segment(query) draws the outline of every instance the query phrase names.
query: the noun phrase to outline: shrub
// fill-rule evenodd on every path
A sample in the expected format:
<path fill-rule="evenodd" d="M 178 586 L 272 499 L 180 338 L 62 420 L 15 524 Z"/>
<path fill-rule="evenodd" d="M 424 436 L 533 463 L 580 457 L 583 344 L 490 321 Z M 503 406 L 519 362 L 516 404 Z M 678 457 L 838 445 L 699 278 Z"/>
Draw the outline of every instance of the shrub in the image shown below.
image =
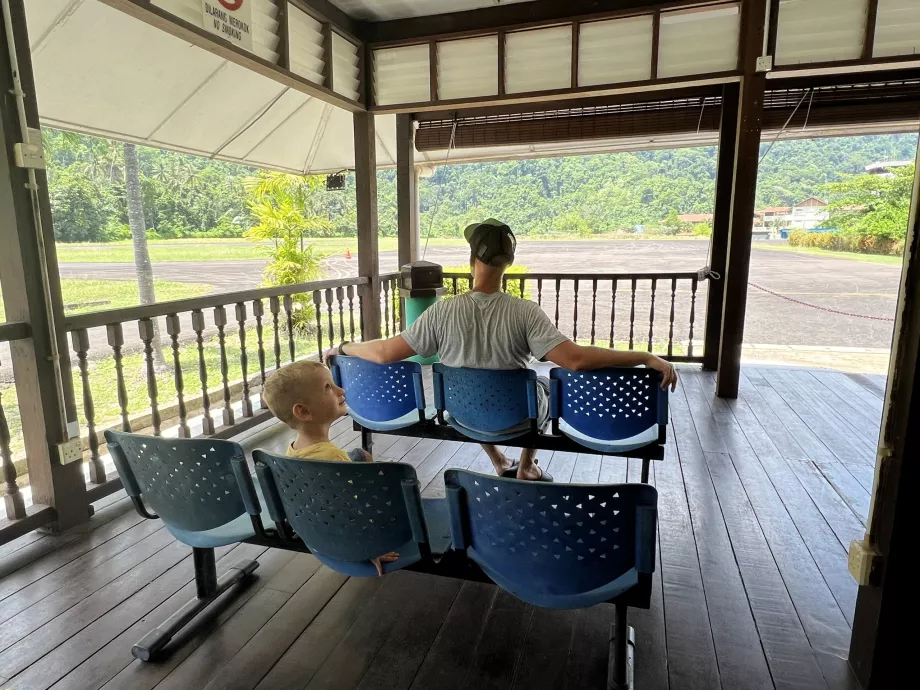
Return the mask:
<path fill-rule="evenodd" d="M 816 233 L 801 231 L 794 231 L 789 234 L 789 246 L 795 246 L 822 249 L 832 251 L 840 251 L 871 254 L 898 255 L 903 254 L 904 240 L 880 236 L 832 232 Z"/>
<path fill-rule="evenodd" d="M 694 225 L 691 230 L 693 235 L 700 236 L 708 237 L 712 235 L 713 229 L 709 223 L 701 222 Z"/>

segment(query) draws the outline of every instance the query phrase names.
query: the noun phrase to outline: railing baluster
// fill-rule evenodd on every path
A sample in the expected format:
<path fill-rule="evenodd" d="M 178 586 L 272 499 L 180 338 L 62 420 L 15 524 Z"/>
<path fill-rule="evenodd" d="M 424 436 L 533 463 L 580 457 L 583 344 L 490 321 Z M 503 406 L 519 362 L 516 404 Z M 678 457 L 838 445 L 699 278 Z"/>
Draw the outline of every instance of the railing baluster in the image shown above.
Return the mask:
<path fill-rule="evenodd" d="M 176 314 L 169 314 L 165 317 L 167 332 L 170 336 L 173 356 L 175 386 L 177 394 L 178 413 L 180 422 L 178 434 L 180 438 L 190 438 L 191 434 L 187 419 L 187 407 L 184 398 L 184 384 L 180 358 L 180 351 L 178 339 L 181 331 L 180 317 Z"/>
<path fill-rule="evenodd" d="M 524 300 L 525 292 L 525 278 L 520 278 L 519 281 L 519 297 Z"/>
<path fill-rule="evenodd" d="M 542 288 L 543 280 L 538 278 L 537 282 L 538 296 L 538 305 L 542 307 Z"/>
<path fill-rule="evenodd" d="M 691 298 L 690 321 L 689 339 L 687 356 L 692 358 L 693 354 L 694 321 L 695 323 L 695 304 L 698 285 L 698 277 L 693 277 L 691 281 Z"/>
<path fill-rule="evenodd" d="M 578 303 L 579 281 L 580 280 L 576 279 L 573 281 L 574 285 L 574 299 L 573 322 L 573 341 L 577 343 Z"/>
<path fill-rule="evenodd" d="M 561 279 L 557 278 L 555 282 L 555 316 L 554 323 L 556 328 L 559 329 L 559 315 L 560 301 Z"/>
<path fill-rule="evenodd" d="M 452 276 L 452 295 L 455 296 L 458 294 L 458 280 L 456 276 Z"/>
<path fill-rule="evenodd" d="M 667 351 L 668 357 L 671 357 L 673 353 L 673 342 L 674 328 L 675 310 L 676 290 L 677 282 L 676 278 L 672 278 L 671 283 L 671 297 L 670 306 L 669 325 L 668 346 Z"/>
<path fill-rule="evenodd" d="M 321 293 L 317 290 L 312 293 L 317 329 L 317 343 L 319 358 L 321 362 L 323 358 L 323 331 L 322 320 L 321 297 Z M 331 337 L 330 339 L 330 346 L 331 344 Z"/>
<path fill-rule="evenodd" d="M 350 340 L 354 341 L 355 337 L 354 307 L 354 286 L 350 285 L 347 288 L 347 294 L 349 306 L 349 326 Z"/>
<path fill-rule="evenodd" d="M 364 301 L 365 299 L 364 290 L 358 289 L 359 311 L 359 325 L 361 336 L 361 340 L 364 341 L 365 339 L 365 330 L 364 307 Z"/>
<path fill-rule="evenodd" d="M 2 472 L 6 490 L 4 498 L 7 519 L 14 520 L 23 518 L 27 515 L 24 503 L 24 498 L 18 486 L 17 473 L 12 456 L 10 445 L 11 438 L 7 420 L 2 402 L 2 396 L 0 396 L 0 462 L 2 462 Z"/>
<path fill-rule="evenodd" d="M 614 350 L 615 344 L 615 324 L 616 310 L 617 280 L 613 278 L 612 283 L 612 292 L 611 315 L 611 320 L 609 340 L 609 348 Z"/>
<path fill-rule="evenodd" d="M 87 424 L 88 442 L 90 452 L 89 471 L 90 482 L 94 484 L 103 484 L 106 480 L 104 466 L 100 459 L 98 450 L 99 446 L 95 425 L 95 414 L 93 398 L 90 385 L 88 362 L 89 338 L 87 329 L 82 328 L 71 332 L 71 338 L 73 349 L 77 355 L 82 387 L 82 392 L 84 412 Z"/>
<path fill-rule="evenodd" d="M 226 308 L 222 305 L 214 307 L 214 321 L 218 331 L 218 337 L 220 356 L 220 370 L 223 388 L 223 397 L 222 424 L 226 427 L 234 424 L 235 416 L 233 411 L 231 394 L 229 384 L 229 369 L 226 348 L 225 327 L 227 323 Z"/>
<path fill-rule="evenodd" d="M 400 299 L 398 283 L 398 279 L 394 277 L 392 281 L 393 316 L 393 332 L 394 336 L 402 330 L 401 326 L 403 318 L 402 308 L 404 302 Z"/>
<path fill-rule="evenodd" d="M 244 417 L 252 417 L 253 413 L 248 374 L 248 356 L 246 350 L 246 327 L 247 313 L 245 303 L 240 302 L 235 305 L 235 314 L 239 329 L 240 355 L 240 361 L 242 380 L 242 413 Z"/>
<path fill-rule="evenodd" d="M 255 299 L 252 304 L 253 314 L 256 320 L 256 330 L 258 349 L 258 359 L 261 383 L 260 392 L 260 407 L 264 409 L 265 405 L 262 393 L 266 382 L 265 361 L 265 355 L 263 335 L 263 324 L 262 319 L 264 315 L 264 306 L 261 299 Z"/>
<path fill-rule="evenodd" d="M 192 312 L 192 327 L 196 335 L 199 369 L 199 378 L 201 383 L 202 397 L 202 434 L 208 436 L 215 434 L 215 426 L 210 411 L 210 401 L 208 387 L 208 380 L 205 356 L 203 334 L 205 327 L 205 321 L 203 311 L 195 308 Z"/>
<path fill-rule="evenodd" d="M 630 318 L 629 341 L 629 349 L 632 350 L 634 346 L 634 336 L 635 314 L 635 307 L 636 295 L 637 281 L 634 277 L 631 282 L 631 299 Z"/>
<path fill-rule="evenodd" d="M 333 291 L 330 289 L 325 289 L 325 298 L 327 309 L 329 331 L 328 329 L 328 338 L 330 347 L 334 346 L 335 335 L 335 331 L 333 319 Z"/>
<path fill-rule="evenodd" d="M 108 342 L 113 351 L 113 356 L 116 375 L 116 390 L 122 424 L 122 431 L 131 432 L 131 428 L 128 415 L 128 399 L 124 376 L 122 350 L 124 343 L 123 327 L 121 323 L 113 323 L 106 326 Z"/>
<path fill-rule="evenodd" d="M 389 293 L 389 281 L 387 280 L 382 281 L 383 304 L 384 314 L 383 323 L 385 331 L 385 337 L 390 338 Z"/>
<path fill-rule="evenodd" d="M 508 280 L 507 275 L 503 275 L 502 278 L 502 291 L 507 292 L 507 286 Z"/>
<path fill-rule="evenodd" d="M 288 343 L 290 359 L 291 362 L 295 361 L 296 357 L 294 335 L 293 310 L 293 297 L 290 295 L 284 295 L 283 304 L 285 312 L 288 338 Z"/>
<path fill-rule="evenodd" d="M 592 304 L 591 327 L 591 346 L 595 345 L 596 327 L 596 312 L 597 292 L 598 280 L 594 279 L 592 282 Z"/>
<path fill-rule="evenodd" d="M 151 406 L 151 417 L 154 436 L 159 436 L 161 432 L 161 418 L 158 406 L 158 395 L 153 341 L 156 335 L 153 321 L 149 318 L 142 318 L 138 322 L 139 335 L 144 344 L 144 349 L 146 364 L 146 372 L 148 395 Z"/>
<path fill-rule="evenodd" d="M 344 288 L 340 287 L 336 289 L 336 298 L 338 303 L 339 325 L 340 343 L 345 343 L 345 332 L 344 309 Z"/>
<path fill-rule="evenodd" d="M 657 284 L 657 278 L 652 278 L 651 285 L 651 296 L 649 320 L 648 351 L 651 353 L 653 349 L 653 334 L 655 314 L 655 303 Z"/>
<path fill-rule="evenodd" d="M 272 317 L 274 340 L 273 350 L 276 370 L 280 368 L 281 349 L 280 340 L 280 335 L 279 316 L 281 309 L 281 301 L 279 297 L 274 296 L 270 298 L 270 310 Z"/>

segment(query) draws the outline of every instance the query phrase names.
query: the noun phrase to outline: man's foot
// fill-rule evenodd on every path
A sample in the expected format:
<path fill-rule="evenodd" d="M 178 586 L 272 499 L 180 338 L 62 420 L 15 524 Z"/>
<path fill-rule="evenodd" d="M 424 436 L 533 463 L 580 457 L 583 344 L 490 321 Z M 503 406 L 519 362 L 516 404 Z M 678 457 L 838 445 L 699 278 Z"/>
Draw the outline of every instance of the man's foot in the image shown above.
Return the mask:
<path fill-rule="evenodd" d="M 553 482 L 553 477 L 539 467 L 536 460 L 527 468 L 518 467 L 515 474 L 502 475 L 526 481 L 536 481 Z"/>
<path fill-rule="evenodd" d="M 505 477 L 510 472 L 517 472 L 518 467 L 518 463 L 512 460 L 503 454 L 502 454 L 497 458 L 490 458 L 497 475 Z"/>

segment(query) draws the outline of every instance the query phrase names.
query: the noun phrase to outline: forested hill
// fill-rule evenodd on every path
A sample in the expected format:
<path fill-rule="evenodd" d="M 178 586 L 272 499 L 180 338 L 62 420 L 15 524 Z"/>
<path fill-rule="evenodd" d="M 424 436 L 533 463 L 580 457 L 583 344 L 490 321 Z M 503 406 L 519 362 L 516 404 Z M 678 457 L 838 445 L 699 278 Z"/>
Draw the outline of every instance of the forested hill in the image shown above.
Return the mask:
<path fill-rule="evenodd" d="M 439 167 L 432 178 L 422 181 L 420 188 L 422 212 L 422 234 L 426 234 L 434 214 L 432 236 L 456 234 L 468 221 L 492 215 L 502 218 L 523 235 L 567 230 L 573 216 L 584 218 L 595 233 L 633 228 L 637 224 L 656 224 L 674 210 L 679 214 L 712 212 L 716 171 L 716 147 L 709 147 L 616 154 L 461 165 Z M 913 160 L 917 145 L 917 135 L 886 135 L 777 142 L 762 160 L 758 190 L 758 207 L 790 205 L 820 191 L 821 184 L 841 179 L 842 174 L 864 173 L 864 166 L 880 160 Z M 388 234 L 395 231 L 395 174 L 388 171 L 380 181 L 381 226 Z M 769 141 L 761 147 L 761 156 L 767 151 Z"/>

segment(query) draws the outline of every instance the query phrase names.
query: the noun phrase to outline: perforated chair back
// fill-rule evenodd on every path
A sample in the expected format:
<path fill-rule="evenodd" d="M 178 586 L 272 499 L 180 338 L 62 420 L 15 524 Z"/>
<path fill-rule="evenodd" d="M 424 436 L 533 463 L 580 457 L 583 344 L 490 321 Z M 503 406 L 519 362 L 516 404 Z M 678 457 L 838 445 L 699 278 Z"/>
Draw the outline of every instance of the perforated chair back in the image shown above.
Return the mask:
<path fill-rule="evenodd" d="M 637 437 L 655 427 L 650 437 L 657 438 L 657 426 L 667 424 L 668 394 L 661 387 L 661 373 L 653 369 L 617 367 L 590 371 L 572 371 L 556 367 L 550 371 L 550 418 L 563 420 L 573 430 L 596 440 L 614 442 Z"/>
<path fill-rule="evenodd" d="M 452 420 L 473 431 L 491 433 L 498 433 L 526 423 L 537 418 L 536 372 L 528 369 L 512 370 L 494 370 L 448 367 L 437 363 L 433 365 L 434 390 L 436 406 L 440 412 L 447 412 Z"/>
<path fill-rule="evenodd" d="M 425 399 L 421 367 L 419 363 L 405 361 L 384 365 L 371 362 L 354 357 L 336 356 L 330 362 L 334 382 L 345 390 L 346 401 L 351 415 L 366 428 L 385 430 L 391 427 L 393 422 L 398 422 L 405 426 L 420 421 L 419 411 L 425 411 Z"/>
<path fill-rule="evenodd" d="M 170 439 L 108 430 L 105 434 L 111 456 L 128 496 L 141 496 L 163 521 L 182 530 L 201 532 L 218 528 L 231 522 L 247 513 L 233 465 L 234 459 L 245 461 L 244 452 L 238 444 L 229 441 L 206 439 Z"/>
<path fill-rule="evenodd" d="M 465 550 L 497 584 L 527 602 L 550 608 L 577 608 L 611 600 L 637 584 L 639 573 L 653 573 L 655 565 L 655 544 L 657 509 L 657 491 L 645 484 L 585 485 L 519 481 L 452 469 L 445 473 L 453 547 Z"/>
<path fill-rule="evenodd" d="M 326 563 L 343 571 L 345 562 L 365 561 L 392 551 L 399 552 L 401 568 L 420 559 L 418 544 L 429 542 L 415 468 L 405 464 L 384 462 L 359 463 L 307 460 L 279 456 L 257 449 L 253 456 L 267 506 L 274 521 L 286 520 L 307 547 Z"/>

